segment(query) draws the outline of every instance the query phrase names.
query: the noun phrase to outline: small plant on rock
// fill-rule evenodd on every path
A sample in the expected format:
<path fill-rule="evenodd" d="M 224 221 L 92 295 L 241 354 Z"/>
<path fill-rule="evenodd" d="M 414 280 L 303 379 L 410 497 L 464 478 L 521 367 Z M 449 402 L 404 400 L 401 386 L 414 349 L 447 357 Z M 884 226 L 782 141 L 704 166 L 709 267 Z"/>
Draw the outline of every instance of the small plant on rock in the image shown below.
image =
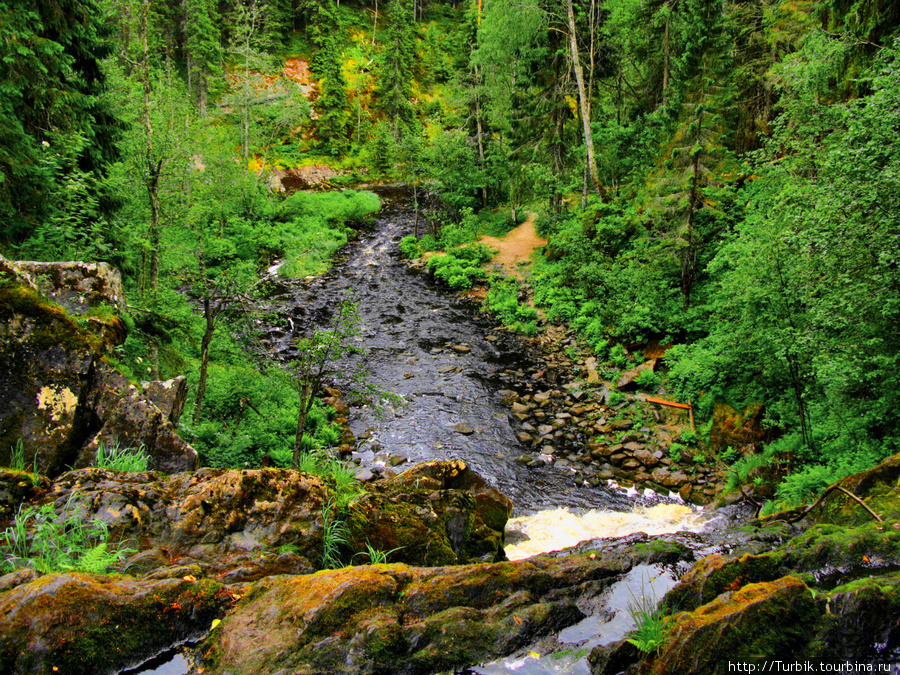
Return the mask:
<path fill-rule="evenodd" d="M 72 509 L 71 498 L 59 516 L 55 512 L 52 504 L 45 504 L 39 508 L 29 505 L 21 505 L 12 525 L 0 534 L 0 538 L 7 552 L 0 568 L 14 570 L 20 567 L 29 567 L 44 573 L 75 570 L 97 573 L 105 572 L 108 567 L 121 561 L 135 550 L 122 547 L 109 547 L 107 524 L 97 519 L 86 520 Z"/>
<path fill-rule="evenodd" d="M 665 638 L 666 626 L 666 617 L 664 611 L 658 609 L 653 594 L 644 593 L 643 588 L 640 598 L 632 597 L 628 604 L 628 610 L 634 620 L 635 626 L 627 640 L 641 651 L 647 653 L 652 653 L 661 645 Z"/>
<path fill-rule="evenodd" d="M 323 569 L 338 569 L 344 567 L 342 559 L 342 553 L 349 545 L 349 529 L 345 520 L 337 515 L 334 500 L 330 500 L 322 506 L 323 540 L 323 548 L 322 565 Z"/>
<path fill-rule="evenodd" d="M 148 470 L 150 458 L 142 444 L 134 448 L 121 448 L 118 441 L 107 449 L 103 443 L 98 444 L 96 467 L 117 471 L 136 472 L 143 472 Z"/>

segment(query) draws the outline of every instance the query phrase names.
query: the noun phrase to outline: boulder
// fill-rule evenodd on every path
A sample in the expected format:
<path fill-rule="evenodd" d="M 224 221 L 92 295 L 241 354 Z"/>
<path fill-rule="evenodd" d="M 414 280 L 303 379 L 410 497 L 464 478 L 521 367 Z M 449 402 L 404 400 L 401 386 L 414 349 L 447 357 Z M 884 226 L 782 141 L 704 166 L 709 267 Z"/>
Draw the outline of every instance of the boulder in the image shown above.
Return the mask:
<path fill-rule="evenodd" d="M 222 584 L 207 579 L 195 580 L 170 579 L 154 581 L 107 575 L 66 573 L 42 576 L 0 594 L 0 670 L 5 673 L 65 673 L 73 675 L 110 675 L 140 664 L 164 649 L 191 638 L 196 639 L 205 633 L 216 616 L 224 612 L 231 599 L 222 589 Z"/>
<path fill-rule="evenodd" d="M 174 427 L 177 427 L 184 409 L 187 396 L 187 383 L 184 375 L 165 381 L 142 382 L 143 395 L 160 410 Z"/>
<path fill-rule="evenodd" d="M 187 556 L 218 571 L 232 567 L 228 559 L 250 552 L 264 552 L 287 546 L 315 566 L 321 561 L 323 534 L 321 509 L 330 491 L 318 478 L 286 469 L 231 470 L 203 468 L 195 472 L 169 476 L 151 473 L 127 473 L 92 468 L 68 472 L 57 479 L 41 501 L 61 505 L 69 504 L 86 518 L 98 518 L 107 524 L 113 539 L 136 543 L 141 550 L 156 548 L 168 551 L 168 559 Z"/>
<path fill-rule="evenodd" d="M 28 459 L 36 462 L 37 470 L 50 476 L 57 476 L 70 466 L 85 466 L 93 460 L 98 442 L 130 446 L 143 445 L 151 458 L 151 468 L 172 472 L 194 469 L 198 464 L 197 452 L 178 436 L 169 418 L 110 365 L 106 357 L 112 348 L 124 340 L 124 330 L 118 317 L 104 314 L 77 319 L 60 307 L 40 295 L 28 283 L 0 284 L 0 361 L 9 366 L 0 373 L 0 399 L 6 404 L 0 408 L 0 463 L 8 463 L 10 449 L 21 439 Z M 112 300 L 119 296 L 90 291 L 85 297 L 104 297 Z M 97 325 L 106 326 L 110 330 L 96 330 Z M 94 324 L 86 323 L 87 318 L 94 319 Z"/>
<path fill-rule="evenodd" d="M 676 615 L 666 634 L 665 639 L 652 661 L 644 663 L 639 672 L 651 675 L 723 674 L 729 672 L 729 663 L 756 663 L 762 659 L 793 662 L 810 637 L 810 629 L 819 618 L 819 608 L 810 590 L 798 577 L 789 576 L 770 582 L 750 584 L 736 591 L 725 593 L 693 612 Z"/>
<path fill-rule="evenodd" d="M 461 460 L 425 462 L 414 466 L 379 485 L 372 485 L 368 493 L 353 501 L 349 507 L 348 523 L 351 531 L 351 547 L 358 552 L 366 551 L 367 545 L 385 552 L 397 549 L 389 558 L 393 561 L 422 565 L 445 565 L 474 561 L 491 562 L 504 559 L 503 544 L 504 529 L 512 509 L 511 501 L 491 486 Z"/>
<path fill-rule="evenodd" d="M 425 569 L 396 564 L 367 566 L 324 571 L 309 576 L 268 578 L 254 584 L 202 647 L 207 675 L 237 675 L 278 672 L 347 674 L 368 673 L 426 673 L 441 672 L 509 654 L 584 618 L 574 601 L 587 587 L 599 592 L 606 580 L 628 570 L 630 562 L 615 563 L 601 556 L 575 556 L 558 559 L 540 558 L 524 561 Z"/>
<path fill-rule="evenodd" d="M 85 314 L 89 309 L 106 304 L 114 313 L 121 313 L 125 308 L 125 299 L 120 272 L 105 262 L 93 263 L 78 261 L 55 262 L 16 261 L 12 263 L 20 273 L 24 273 L 44 296 L 57 303 L 73 314 Z"/>

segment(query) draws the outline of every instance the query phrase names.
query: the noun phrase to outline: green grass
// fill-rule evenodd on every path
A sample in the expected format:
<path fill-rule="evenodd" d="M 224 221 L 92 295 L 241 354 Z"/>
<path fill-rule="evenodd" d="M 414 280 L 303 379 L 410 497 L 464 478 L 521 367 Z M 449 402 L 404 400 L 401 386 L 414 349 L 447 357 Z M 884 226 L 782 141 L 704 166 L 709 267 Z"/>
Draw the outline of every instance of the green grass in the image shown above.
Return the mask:
<path fill-rule="evenodd" d="M 349 547 L 349 529 L 346 521 L 337 515 L 334 501 L 330 500 L 322 506 L 323 540 L 323 548 L 322 565 L 323 569 L 338 569 L 345 566 L 342 557 L 342 552 Z"/>
<path fill-rule="evenodd" d="M 146 452 L 143 445 L 133 448 L 122 448 L 117 442 L 107 449 L 103 443 L 98 444 L 96 467 L 118 471 L 135 472 L 143 472 L 148 470 L 150 457 Z"/>
<path fill-rule="evenodd" d="M 21 505 L 13 522 L 0 536 L 5 552 L 0 568 L 11 571 L 24 566 L 45 573 L 76 570 L 94 573 L 105 572 L 112 565 L 121 561 L 136 550 L 122 547 L 110 547 L 108 529 L 105 523 L 97 519 L 86 520 L 81 514 L 74 511 L 70 497 L 61 514 L 57 515 L 52 504 L 46 504 L 38 508 L 31 505 Z"/>
<path fill-rule="evenodd" d="M 657 607 L 657 603 L 653 594 L 645 592 L 642 585 L 640 598 L 632 597 L 628 604 L 628 610 L 635 623 L 635 627 L 626 639 L 641 651 L 647 653 L 652 653 L 661 645 L 665 638 L 666 628 L 666 614 Z"/>

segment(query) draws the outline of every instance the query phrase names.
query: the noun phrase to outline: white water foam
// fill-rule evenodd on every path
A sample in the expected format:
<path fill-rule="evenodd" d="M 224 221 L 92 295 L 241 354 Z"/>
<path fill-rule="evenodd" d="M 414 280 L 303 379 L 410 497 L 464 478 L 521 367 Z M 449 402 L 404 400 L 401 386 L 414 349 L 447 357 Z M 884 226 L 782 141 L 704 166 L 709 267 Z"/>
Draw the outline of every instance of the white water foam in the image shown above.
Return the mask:
<path fill-rule="evenodd" d="M 700 531 L 703 527 L 701 512 L 681 503 L 663 503 L 650 506 L 637 506 L 629 512 L 620 512 L 596 509 L 577 514 L 565 508 L 542 511 L 528 516 L 510 519 L 506 530 L 524 534 L 529 539 L 505 547 L 507 557 L 512 561 L 573 546 L 583 541 L 597 538 L 620 537 L 639 532 L 651 535 L 673 533 L 681 531 Z"/>

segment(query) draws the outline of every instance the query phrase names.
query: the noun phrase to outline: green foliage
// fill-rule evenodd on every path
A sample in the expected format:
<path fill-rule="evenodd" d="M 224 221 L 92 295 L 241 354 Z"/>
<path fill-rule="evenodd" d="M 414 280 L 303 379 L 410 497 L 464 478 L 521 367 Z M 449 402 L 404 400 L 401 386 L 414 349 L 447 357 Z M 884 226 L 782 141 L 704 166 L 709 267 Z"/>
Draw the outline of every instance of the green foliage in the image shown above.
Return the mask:
<path fill-rule="evenodd" d="M 121 447 L 118 441 L 111 447 L 107 449 L 103 443 L 98 444 L 96 459 L 96 467 L 118 471 L 135 472 L 142 472 L 147 471 L 150 458 L 143 445 L 133 448 Z"/>
<path fill-rule="evenodd" d="M 418 258 L 421 254 L 420 244 L 418 238 L 412 235 L 404 236 L 399 245 L 401 253 L 406 257 L 410 259 Z"/>
<path fill-rule="evenodd" d="M 666 616 L 664 610 L 657 608 L 657 603 L 652 593 L 646 593 L 642 587 L 642 592 L 639 598 L 632 597 L 628 604 L 628 610 L 631 615 L 635 625 L 626 639 L 643 653 L 652 653 L 661 645 L 665 638 L 666 632 Z"/>
<path fill-rule="evenodd" d="M 737 449 L 732 447 L 728 447 L 720 454 L 720 459 L 727 464 L 733 464 L 740 455 L 740 453 Z"/>
<path fill-rule="evenodd" d="M 692 429 L 683 429 L 679 435 L 679 439 L 681 443 L 687 445 L 696 446 L 698 439 L 698 435 L 696 431 Z"/>
<path fill-rule="evenodd" d="M 369 560 L 369 564 L 387 564 L 389 555 L 405 547 L 397 547 L 386 552 L 374 548 L 368 540 L 366 542 L 366 551 L 354 555 L 366 555 Z"/>
<path fill-rule="evenodd" d="M 57 515 L 52 504 L 46 504 L 39 508 L 29 505 L 21 505 L 12 524 L 0 536 L 7 551 L 1 567 L 11 571 L 23 566 L 45 573 L 78 570 L 94 573 L 105 572 L 109 566 L 119 563 L 135 550 L 122 547 L 110 548 L 108 541 L 108 527 L 99 519 L 85 520 L 81 514 L 75 511 L 70 497 L 61 514 Z"/>
<path fill-rule="evenodd" d="M 538 314 L 536 309 L 527 304 L 519 303 L 518 299 L 519 291 L 519 283 L 515 278 L 492 275 L 490 286 L 485 299 L 485 304 L 488 310 L 497 316 L 503 324 L 515 331 L 531 337 L 537 334 L 537 322 Z"/>
<path fill-rule="evenodd" d="M 679 464 L 682 460 L 682 453 L 688 449 L 682 443 L 673 442 L 668 449 L 668 454 L 672 461 Z"/>
<path fill-rule="evenodd" d="M 323 505 L 321 512 L 323 535 L 323 546 L 322 569 L 338 569 L 344 567 L 342 559 L 345 552 L 349 545 L 349 528 L 345 520 L 338 515 L 335 504 L 331 500 Z"/>
<path fill-rule="evenodd" d="M 626 396 L 624 393 L 617 391 L 610 391 L 607 397 L 607 404 L 612 407 L 616 406 L 620 404 L 626 400 Z"/>
<path fill-rule="evenodd" d="M 447 284 L 451 289 L 460 291 L 471 289 L 474 283 L 487 279 L 487 273 L 478 266 L 492 257 L 482 245 L 473 245 L 471 246 L 452 249 L 445 255 L 436 255 L 429 258 L 427 265 L 429 270 L 433 273 L 435 278 Z"/>
<path fill-rule="evenodd" d="M 331 498 L 332 504 L 338 511 L 342 511 L 352 500 L 362 492 L 361 484 L 356 480 L 353 468 L 337 459 L 333 455 L 322 449 L 315 449 L 301 454 L 296 469 L 299 471 L 324 478 L 334 485 L 334 492 Z"/>
<path fill-rule="evenodd" d="M 26 468 L 24 445 L 23 441 L 20 437 L 10 451 L 10 456 L 9 467 L 16 471 L 25 471 L 25 466 Z"/>
<path fill-rule="evenodd" d="M 62 245 L 83 255 L 103 253 L 113 231 L 102 226 L 111 205 L 103 180 L 118 151 L 116 143 L 122 125 L 114 111 L 114 104 L 103 95 L 108 80 L 100 62 L 112 52 L 111 25 L 104 20 L 101 5 L 93 0 L 35 3 L 16 0 L 0 5 L 0 157 L 0 246 L 18 245 L 31 235 L 44 240 L 37 247 L 44 256 L 53 256 L 55 246 Z"/>
<path fill-rule="evenodd" d="M 634 380 L 641 390 L 651 392 L 655 392 L 661 383 L 661 379 L 659 375 L 652 370 L 647 369 L 640 372 Z M 682 441 L 685 442 L 684 439 L 682 436 Z"/>

